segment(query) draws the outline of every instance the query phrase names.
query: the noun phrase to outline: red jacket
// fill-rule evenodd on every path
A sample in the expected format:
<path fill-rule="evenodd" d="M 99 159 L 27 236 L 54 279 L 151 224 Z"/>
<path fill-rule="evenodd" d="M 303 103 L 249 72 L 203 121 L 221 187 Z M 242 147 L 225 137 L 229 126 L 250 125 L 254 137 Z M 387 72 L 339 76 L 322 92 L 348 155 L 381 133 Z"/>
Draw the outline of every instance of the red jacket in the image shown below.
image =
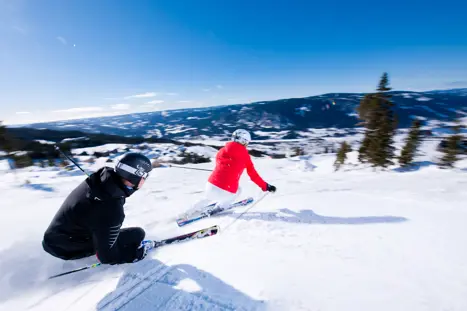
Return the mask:
<path fill-rule="evenodd" d="M 263 191 L 267 191 L 267 184 L 259 175 L 255 169 L 250 156 L 246 147 L 236 142 L 228 142 L 224 147 L 220 149 L 216 156 L 216 166 L 208 180 L 209 182 L 218 187 L 232 193 L 236 193 L 239 185 L 239 180 L 245 168 L 251 180 L 260 187 Z"/>

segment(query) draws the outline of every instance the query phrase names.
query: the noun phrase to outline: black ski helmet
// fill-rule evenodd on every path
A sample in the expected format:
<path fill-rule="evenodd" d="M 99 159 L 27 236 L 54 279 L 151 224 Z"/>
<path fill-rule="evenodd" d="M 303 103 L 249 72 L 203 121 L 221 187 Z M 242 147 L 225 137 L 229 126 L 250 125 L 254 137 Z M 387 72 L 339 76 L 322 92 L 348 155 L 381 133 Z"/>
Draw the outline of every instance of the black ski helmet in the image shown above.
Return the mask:
<path fill-rule="evenodd" d="M 145 156 L 141 154 L 137 153 L 127 153 L 121 158 L 115 167 L 115 171 L 119 176 L 135 185 L 135 188 L 137 188 L 142 178 L 147 179 L 149 173 L 152 169 L 152 165 L 149 159 Z"/>

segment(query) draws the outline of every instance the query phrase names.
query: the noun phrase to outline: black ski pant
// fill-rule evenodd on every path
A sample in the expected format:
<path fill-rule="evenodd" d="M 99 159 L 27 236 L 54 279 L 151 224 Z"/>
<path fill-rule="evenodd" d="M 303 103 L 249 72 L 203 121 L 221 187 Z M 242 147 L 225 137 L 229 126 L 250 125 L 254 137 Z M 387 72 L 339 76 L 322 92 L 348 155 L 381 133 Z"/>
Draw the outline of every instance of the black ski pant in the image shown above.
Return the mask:
<path fill-rule="evenodd" d="M 55 235 L 51 234 L 45 236 L 42 242 L 43 248 L 46 252 L 55 257 L 65 260 L 74 260 L 96 255 L 96 250 L 94 246 L 93 240 L 91 235 L 80 236 L 60 235 Z M 145 231 L 139 227 L 132 227 L 121 229 L 116 242 L 117 246 L 124 257 L 133 257 L 135 251 L 145 237 Z"/>

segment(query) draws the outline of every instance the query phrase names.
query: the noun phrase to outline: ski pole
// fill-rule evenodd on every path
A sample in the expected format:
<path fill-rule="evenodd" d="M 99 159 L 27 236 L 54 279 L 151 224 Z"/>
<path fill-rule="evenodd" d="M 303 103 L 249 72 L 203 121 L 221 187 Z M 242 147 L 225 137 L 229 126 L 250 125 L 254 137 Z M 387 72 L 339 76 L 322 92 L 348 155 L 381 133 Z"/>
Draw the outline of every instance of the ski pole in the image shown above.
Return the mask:
<path fill-rule="evenodd" d="M 251 209 L 258 203 L 263 199 L 270 193 L 268 191 L 267 193 L 263 195 L 260 199 L 255 202 L 248 208 L 237 216 L 230 224 L 226 226 L 223 230 L 224 231 L 234 223 L 243 215 Z"/>
<path fill-rule="evenodd" d="M 69 157 L 56 145 L 54 145 L 55 149 L 58 151 L 69 160 L 76 166 L 84 173 L 88 176 L 91 176 L 81 168 L 74 160 Z"/>
<path fill-rule="evenodd" d="M 211 172 L 213 170 L 208 169 L 196 168 L 190 167 L 178 166 L 171 164 L 165 164 L 169 167 L 172 167 L 184 169 L 198 170 L 203 171 L 207 171 Z"/>
<path fill-rule="evenodd" d="M 52 279 L 61 276 L 73 273 L 80 271 L 97 267 L 101 265 L 101 263 L 96 263 L 91 265 L 79 268 L 62 273 L 54 275 L 49 277 L 49 279 Z"/>

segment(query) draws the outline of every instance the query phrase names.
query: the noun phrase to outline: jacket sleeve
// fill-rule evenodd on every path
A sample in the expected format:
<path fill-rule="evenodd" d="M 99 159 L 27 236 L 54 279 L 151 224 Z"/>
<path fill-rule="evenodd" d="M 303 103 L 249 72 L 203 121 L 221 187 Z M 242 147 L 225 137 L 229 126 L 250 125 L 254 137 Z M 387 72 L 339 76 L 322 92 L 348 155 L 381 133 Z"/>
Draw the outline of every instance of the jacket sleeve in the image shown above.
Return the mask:
<path fill-rule="evenodd" d="M 252 181 L 260 187 L 263 191 L 267 191 L 267 184 L 260 176 L 257 172 L 254 166 L 248 151 L 245 151 L 246 167 L 247 173 Z"/>
<path fill-rule="evenodd" d="M 118 264 L 127 262 L 123 259 L 128 256 L 122 253 L 124 251 L 119 244 L 118 241 L 123 220 L 121 216 L 110 212 L 112 210 L 110 206 L 103 204 L 100 208 L 94 223 L 93 230 L 93 238 L 94 246 L 96 250 L 96 254 L 100 262 L 106 264 Z"/>

